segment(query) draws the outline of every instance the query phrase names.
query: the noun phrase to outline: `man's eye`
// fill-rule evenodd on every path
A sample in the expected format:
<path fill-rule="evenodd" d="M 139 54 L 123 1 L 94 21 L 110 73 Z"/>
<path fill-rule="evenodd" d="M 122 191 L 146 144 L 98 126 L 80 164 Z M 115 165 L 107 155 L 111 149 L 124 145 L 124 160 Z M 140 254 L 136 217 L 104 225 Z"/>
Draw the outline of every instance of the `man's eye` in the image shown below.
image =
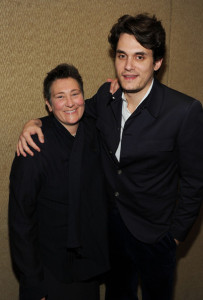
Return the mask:
<path fill-rule="evenodd" d="M 120 59 L 124 59 L 126 56 L 123 54 L 119 54 L 118 57 Z"/>
<path fill-rule="evenodd" d="M 143 60 L 144 58 L 144 56 L 139 55 L 135 58 L 137 58 L 137 60 Z"/>

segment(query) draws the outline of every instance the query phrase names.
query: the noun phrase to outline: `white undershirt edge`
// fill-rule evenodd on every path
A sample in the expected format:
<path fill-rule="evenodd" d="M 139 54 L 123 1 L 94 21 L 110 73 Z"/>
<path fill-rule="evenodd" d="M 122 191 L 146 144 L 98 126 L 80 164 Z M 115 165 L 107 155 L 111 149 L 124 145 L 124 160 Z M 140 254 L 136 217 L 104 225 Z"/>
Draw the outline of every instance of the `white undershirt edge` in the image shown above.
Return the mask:
<path fill-rule="evenodd" d="M 116 157 L 119 162 L 120 160 L 121 144 L 122 140 L 123 128 L 124 130 L 125 123 L 130 116 L 131 116 L 131 112 L 128 110 L 127 106 L 128 104 L 124 94 L 124 91 L 122 94 L 122 112 L 121 123 L 120 140 L 117 150 L 115 154 Z M 153 79 L 151 84 L 147 92 L 138 105 L 136 109 L 137 109 L 140 104 L 144 101 L 149 94 L 151 90 L 153 85 L 154 79 Z"/>

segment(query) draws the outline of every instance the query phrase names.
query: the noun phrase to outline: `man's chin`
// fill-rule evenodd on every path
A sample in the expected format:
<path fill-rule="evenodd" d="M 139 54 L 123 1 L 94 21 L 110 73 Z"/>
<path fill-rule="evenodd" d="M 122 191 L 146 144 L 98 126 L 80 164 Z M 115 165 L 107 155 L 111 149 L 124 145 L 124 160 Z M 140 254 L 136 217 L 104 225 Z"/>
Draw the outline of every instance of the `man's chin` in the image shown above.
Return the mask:
<path fill-rule="evenodd" d="M 137 93 L 142 89 L 140 88 L 135 88 L 133 89 L 134 88 L 129 88 L 129 89 L 124 87 L 125 85 L 124 83 L 122 86 L 122 81 L 119 81 L 120 86 L 124 93 Z"/>
<path fill-rule="evenodd" d="M 124 93 L 137 93 L 142 89 L 123 89 Z"/>

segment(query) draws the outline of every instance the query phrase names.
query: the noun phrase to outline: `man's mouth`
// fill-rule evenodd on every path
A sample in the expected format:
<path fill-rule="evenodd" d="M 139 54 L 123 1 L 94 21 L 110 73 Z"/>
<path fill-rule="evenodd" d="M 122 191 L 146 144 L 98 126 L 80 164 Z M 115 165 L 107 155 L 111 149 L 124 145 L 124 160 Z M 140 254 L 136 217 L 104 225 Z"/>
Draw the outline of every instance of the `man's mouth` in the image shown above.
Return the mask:
<path fill-rule="evenodd" d="M 138 77 L 138 75 L 131 75 L 133 74 L 129 75 L 124 75 L 126 74 L 123 75 L 124 79 L 129 80 L 130 80 L 134 79 Z"/>

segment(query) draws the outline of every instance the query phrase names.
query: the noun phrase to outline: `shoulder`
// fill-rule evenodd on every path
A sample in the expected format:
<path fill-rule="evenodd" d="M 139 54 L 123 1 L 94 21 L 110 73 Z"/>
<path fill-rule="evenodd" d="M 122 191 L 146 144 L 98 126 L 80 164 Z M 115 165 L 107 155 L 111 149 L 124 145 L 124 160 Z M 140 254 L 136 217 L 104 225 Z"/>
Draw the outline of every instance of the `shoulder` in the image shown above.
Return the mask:
<path fill-rule="evenodd" d="M 178 108 L 183 111 L 182 112 L 195 108 L 202 109 L 202 105 L 200 101 L 190 96 L 172 88 L 165 85 L 157 81 L 155 83 L 155 89 L 157 89 L 162 94 L 166 107 L 177 110 Z"/>
<path fill-rule="evenodd" d="M 109 94 L 110 88 L 110 83 L 108 82 L 106 82 L 102 84 L 98 90 L 97 93 L 104 93 L 108 92 Z"/>
<path fill-rule="evenodd" d="M 26 157 L 25 157 L 21 155 L 19 156 L 15 155 L 12 165 L 11 171 L 11 175 L 16 174 L 23 174 L 27 172 L 32 172 L 37 168 L 38 168 L 40 163 L 44 157 L 43 153 L 50 149 L 50 141 L 52 140 L 51 131 L 52 133 L 51 127 L 51 123 L 49 117 L 45 118 L 42 118 L 43 122 L 42 124 L 42 128 L 41 128 L 45 138 L 45 142 L 43 143 L 40 142 L 37 134 L 32 135 L 32 138 L 35 144 L 39 147 L 41 151 L 39 152 L 30 146 L 29 147 L 32 151 L 34 154 L 34 156 L 30 156 L 28 153 Z M 43 121 L 46 120 L 45 122 Z"/>
<path fill-rule="evenodd" d="M 96 93 L 92 98 L 88 99 L 87 100 L 87 104 L 90 101 L 102 98 L 107 99 L 111 98 L 112 96 L 112 94 L 110 92 L 110 83 L 108 82 L 106 82 L 100 86 Z"/>
<path fill-rule="evenodd" d="M 167 97 L 171 99 L 171 102 L 174 98 L 174 101 L 177 101 L 181 103 L 187 103 L 189 104 L 195 102 L 199 102 L 200 104 L 200 101 L 186 94 L 172 88 L 160 83 L 163 89 L 165 97 Z"/>
<path fill-rule="evenodd" d="M 99 97 L 100 98 L 105 98 L 109 100 L 110 99 L 120 98 L 122 94 L 122 92 L 121 88 L 117 89 L 117 90 L 114 94 L 110 93 L 110 84 L 112 83 L 107 82 L 103 84 L 98 90 L 97 94 Z"/>
<path fill-rule="evenodd" d="M 87 131 L 94 132 L 96 129 L 96 119 L 89 115 L 90 114 L 84 113 L 84 115 L 81 121 L 80 121 L 84 126 Z"/>
<path fill-rule="evenodd" d="M 32 135 L 32 138 L 35 144 L 42 150 L 49 148 L 50 144 L 50 142 L 53 138 L 53 125 L 52 118 L 49 116 L 41 118 L 42 124 L 42 125 L 41 129 L 44 136 L 45 142 L 43 143 L 40 142 L 37 134 Z M 27 155 L 26 160 L 30 160 L 31 159 L 32 161 L 38 158 L 38 156 L 40 157 L 41 152 L 36 151 L 35 149 L 30 146 L 29 147 L 32 151 L 34 154 L 34 156 L 31 156 Z M 20 159 L 23 160 L 23 156 L 20 156 Z"/>
<path fill-rule="evenodd" d="M 44 136 L 46 143 L 41 144 L 39 141 L 37 136 L 36 135 L 34 136 L 33 137 L 38 145 L 38 146 L 40 145 L 47 146 L 45 145 L 54 138 L 55 134 L 55 128 L 56 126 L 54 121 L 54 117 L 51 115 L 46 117 L 45 117 L 41 119 L 42 123 L 42 127 L 41 128 L 44 135 Z"/>
<path fill-rule="evenodd" d="M 87 113 L 95 118 L 99 117 L 98 116 L 101 112 L 112 99 L 113 96 L 121 95 L 121 90 L 119 89 L 112 97 L 112 94 L 110 92 L 110 84 L 111 83 L 107 82 L 100 87 L 95 95 L 91 98 L 86 100 L 85 103 L 85 109 Z"/>
<path fill-rule="evenodd" d="M 14 177 L 19 179 L 23 177 L 23 176 L 27 176 L 27 174 L 33 174 L 33 170 L 37 167 L 38 161 L 39 152 L 38 152 L 31 147 L 29 146 L 32 150 L 34 154 L 34 156 L 31 156 L 27 154 L 27 156 L 25 157 L 21 155 L 19 157 L 15 152 L 15 156 L 11 165 L 10 175 L 10 179 Z"/>

